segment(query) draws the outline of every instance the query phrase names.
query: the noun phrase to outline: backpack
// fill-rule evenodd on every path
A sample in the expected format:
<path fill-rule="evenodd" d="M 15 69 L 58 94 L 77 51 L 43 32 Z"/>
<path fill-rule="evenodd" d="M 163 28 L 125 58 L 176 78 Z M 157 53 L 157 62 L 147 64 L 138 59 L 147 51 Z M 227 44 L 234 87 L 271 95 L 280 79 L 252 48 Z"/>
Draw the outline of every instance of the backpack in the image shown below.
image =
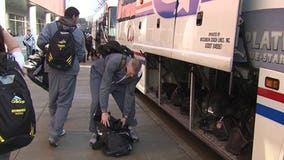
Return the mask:
<path fill-rule="evenodd" d="M 130 50 L 127 46 L 121 45 L 116 41 L 110 41 L 105 44 L 98 47 L 98 51 L 100 55 L 101 54 L 103 58 L 105 58 L 112 53 L 121 53 L 123 55 L 121 60 L 117 71 L 120 71 L 126 64 L 127 56 L 134 58 L 134 52 Z"/>
<path fill-rule="evenodd" d="M 64 71 L 71 69 L 74 61 L 75 55 L 75 41 L 72 33 L 75 29 L 74 30 L 71 26 L 69 29 L 63 29 L 63 25 L 58 21 L 56 23 L 58 29 L 51 39 L 49 45 L 48 51 L 46 57 L 47 64 L 51 67 L 60 70 L 66 70 Z"/>
<path fill-rule="evenodd" d="M 120 53 L 124 55 L 129 56 L 133 58 L 134 57 L 134 53 L 126 46 L 118 44 L 120 43 L 116 41 L 108 41 L 110 42 L 105 43 L 107 44 L 101 45 L 98 47 L 98 51 L 102 56 L 104 58 L 110 54 L 113 53 Z"/>
<path fill-rule="evenodd" d="M 107 127 L 95 119 L 97 126 L 97 133 L 98 131 L 97 142 L 91 147 L 94 149 L 102 149 L 102 150 L 106 155 L 110 156 L 117 157 L 129 154 L 133 147 L 132 144 L 133 142 L 131 137 L 130 136 L 130 130 L 129 130 L 127 125 L 126 125 L 122 127 L 121 124 L 122 126 L 120 119 L 116 119 L 112 116 L 110 116 L 110 127 Z"/>
<path fill-rule="evenodd" d="M 13 57 L 9 54 L 5 53 L 1 53 L 0 56 L 0 112 L 0 154 L 1 154 L 15 150 L 30 144 L 33 139 L 36 132 L 36 125 L 35 114 L 31 97 L 30 92 L 23 77 L 15 67 L 17 64 Z"/>

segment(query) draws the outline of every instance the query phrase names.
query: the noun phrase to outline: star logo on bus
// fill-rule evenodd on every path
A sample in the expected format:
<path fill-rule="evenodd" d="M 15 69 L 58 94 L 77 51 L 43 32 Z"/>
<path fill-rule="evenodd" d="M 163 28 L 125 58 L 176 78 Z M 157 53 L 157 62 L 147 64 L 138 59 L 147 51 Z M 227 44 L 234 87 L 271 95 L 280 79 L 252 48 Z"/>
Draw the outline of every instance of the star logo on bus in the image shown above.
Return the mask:
<path fill-rule="evenodd" d="M 179 0 L 179 4 L 177 9 L 177 13 L 179 13 L 181 11 L 185 11 L 187 14 L 189 12 L 190 6 L 189 8 L 190 4 L 190 1 L 188 0 Z"/>
<path fill-rule="evenodd" d="M 176 16 L 178 17 L 181 16 L 191 15 L 196 14 L 199 1 L 199 0 L 160 0 L 153 0 L 156 11 L 159 15 L 165 18 L 172 18 Z"/>

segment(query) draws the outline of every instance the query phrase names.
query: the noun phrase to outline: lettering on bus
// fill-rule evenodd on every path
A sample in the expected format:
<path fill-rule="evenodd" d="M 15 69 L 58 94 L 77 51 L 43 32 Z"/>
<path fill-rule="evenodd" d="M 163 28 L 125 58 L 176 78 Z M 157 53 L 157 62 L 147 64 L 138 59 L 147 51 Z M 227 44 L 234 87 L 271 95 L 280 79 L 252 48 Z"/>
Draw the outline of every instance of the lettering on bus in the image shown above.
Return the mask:
<path fill-rule="evenodd" d="M 209 32 L 207 36 L 200 37 L 200 42 L 204 42 L 204 48 L 211 49 L 222 49 L 223 45 L 223 44 L 230 43 L 230 38 L 226 37 L 222 37 L 221 33 L 219 32 Z"/>
<path fill-rule="evenodd" d="M 248 44 L 250 48 L 255 49 L 267 50 L 282 51 L 280 50 L 284 51 L 284 45 L 283 31 L 267 31 L 259 32 L 253 31 L 251 32 L 246 32 L 245 36 L 247 44 Z"/>
<path fill-rule="evenodd" d="M 250 54 L 250 58 L 254 61 L 260 62 L 262 63 L 277 64 L 284 65 L 284 40 L 283 35 L 284 37 L 284 31 L 271 31 L 265 30 L 263 31 L 250 31 L 245 33 L 245 38 L 248 49 Z"/>
<path fill-rule="evenodd" d="M 271 53 L 263 52 L 250 52 L 250 56 L 251 56 L 250 58 L 254 61 L 269 63 L 284 65 L 284 54 Z"/>

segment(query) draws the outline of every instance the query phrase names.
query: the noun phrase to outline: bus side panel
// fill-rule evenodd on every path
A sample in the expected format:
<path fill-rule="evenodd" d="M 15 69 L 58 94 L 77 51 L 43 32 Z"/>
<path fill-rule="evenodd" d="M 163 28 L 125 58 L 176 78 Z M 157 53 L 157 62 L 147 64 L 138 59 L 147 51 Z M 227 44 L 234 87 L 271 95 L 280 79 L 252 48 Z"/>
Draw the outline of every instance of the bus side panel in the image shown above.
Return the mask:
<path fill-rule="evenodd" d="M 116 24 L 116 40 L 120 43 L 127 46 L 132 50 L 133 40 L 129 39 L 129 36 L 131 36 L 129 30 L 130 27 L 133 26 L 133 20 L 135 15 L 135 11 L 136 1 L 134 0 L 129 1 L 123 0 L 119 0 L 117 12 L 117 20 L 118 22 Z M 133 33 L 133 32 L 134 31 L 130 32 Z M 127 2 L 129 3 L 126 3 Z"/>
<path fill-rule="evenodd" d="M 145 64 L 142 64 L 141 70 L 143 74 L 142 75 L 141 79 L 139 81 L 136 86 L 137 89 L 144 94 L 146 94 L 146 68 Z"/>
<path fill-rule="evenodd" d="M 281 149 L 283 145 L 284 139 L 284 95 L 284 73 L 262 68 L 260 68 L 259 80 L 258 89 L 257 104 L 256 109 L 255 126 L 253 148 L 253 160 L 276 160 L 281 159 L 281 155 L 283 151 Z M 266 78 L 272 78 L 279 82 L 280 85 L 278 90 L 272 89 L 267 87 L 264 80 L 269 80 Z"/>
<path fill-rule="evenodd" d="M 135 32 L 134 37 L 135 37 L 134 48 L 137 52 L 142 48 L 144 52 L 152 53 L 163 56 L 167 57 L 171 57 L 171 51 L 173 43 L 174 21 L 174 16 L 166 17 L 164 15 L 174 15 L 175 4 L 176 2 L 175 0 L 171 0 L 171 2 L 166 4 L 161 0 L 145 0 L 142 4 L 138 3 L 136 6 Z"/>
<path fill-rule="evenodd" d="M 187 16 L 183 16 L 178 14 L 176 25 L 174 45 L 173 58 L 182 60 L 201 65 L 226 71 L 231 71 L 234 51 L 236 31 L 237 29 L 237 23 L 239 12 L 239 0 L 200 0 L 198 7 L 192 7 L 197 9 L 195 15 L 193 11 Z M 190 2 L 190 6 L 194 6 L 197 5 L 195 1 L 191 0 Z M 193 8 L 189 8 L 189 10 Z"/>
<path fill-rule="evenodd" d="M 116 40 L 120 43 L 124 45 L 126 45 L 130 47 L 132 42 L 128 41 L 127 38 L 127 34 L 128 26 L 131 26 L 132 22 L 133 21 L 124 21 L 117 23 L 116 28 L 117 28 L 116 31 Z"/>
<path fill-rule="evenodd" d="M 144 48 L 143 48 L 138 44 L 145 44 L 146 40 L 146 36 L 145 35 L 148 16 L 141 16 L 143 17 L 139 17 L 135 18 L 132 26 L 129 26 L 128 31 L 128 36 L 130 41 L 134 41 L 133 42 L 132 48 L 134 52 L 135 50 L 136 56 L 136 57 L 140 58 L 142 61 L 143 62 L 141 70 L 142 70 L 143 74 L 139 82 L 137 83 L 136 88 L 141 92 L 144 94 L 146 94 L 146 75 L 147 77 L 146 64 L 145 58 L 144 55 L 143 56 L 141 52 L 145 52 Z M 140 28 L 139 30 L 139 26 L 140 24 Z"/>

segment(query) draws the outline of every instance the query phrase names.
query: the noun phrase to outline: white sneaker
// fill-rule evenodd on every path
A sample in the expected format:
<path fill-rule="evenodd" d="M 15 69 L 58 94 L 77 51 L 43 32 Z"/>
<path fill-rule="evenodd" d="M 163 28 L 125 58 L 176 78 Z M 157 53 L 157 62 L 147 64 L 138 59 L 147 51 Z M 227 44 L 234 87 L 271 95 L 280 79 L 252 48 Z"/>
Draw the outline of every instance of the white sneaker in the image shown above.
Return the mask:
<path fill-rule="evenodd" d="M 139 138 L 134 128 L 134 127 L 129 126 L 128 128 L 130 131 L 130 137 L 132 138 L 133 142 L 139 142 Z"/>
<path fill-rule="evenodd" d="M 48 139 L 50 146 L 55 147 L 59 146 L 58 145 L 58 139 L 57 139 L 50 137 Z"/>
<path fill-rule="evenodd" d="M 66 135 L 66 131 L 63 129 L 59 135 L 59 137 L 61 137 L 65 135 Z"/>
<path fill-rule="evenodd" d="M 96 143 L 97 139 L 97 134 L 96 133 L 92 133 L 91 137 L 89 141 L 90 144 L 93 145 Z"/>

